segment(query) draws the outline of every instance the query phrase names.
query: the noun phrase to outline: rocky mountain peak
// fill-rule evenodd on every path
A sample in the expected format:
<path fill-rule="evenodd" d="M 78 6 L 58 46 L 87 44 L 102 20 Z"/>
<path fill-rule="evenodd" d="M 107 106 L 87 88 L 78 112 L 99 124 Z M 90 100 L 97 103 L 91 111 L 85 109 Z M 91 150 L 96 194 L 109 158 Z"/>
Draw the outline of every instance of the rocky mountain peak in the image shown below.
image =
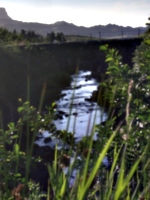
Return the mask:
<path fill-rule="evenodd" d="M 145 27 L 138 27 L 136 28 L 119 26 L 114 24 L 109 24 L 105 26 L 103 25 L 98 25 L 90 27 L 78 26 L 74 25 L 74 24 L 63 21 L 59 21 L 55 23 L 51 24 L 47 24 L 28 22 L 23 22 L 15 20 L 8 16 L 7 12 L 4 7 L 0 7 L 0 27 L 3 27 L 9 30 L 9 31 L 13 31 L 14 29 L 18 32 L 19 32 L 23 29 L 27 31 L 30 30 L 34 31 L 39 34 L 45 36 L 52 31 L 56 33 L 61 32 L 65 35 L 70 35 L 91 36 L 97 38 L 101 37 L 102 38 L 110 38 L 135 37 L 139 36 L 139 28 L 140 30 L 140 34 L 144 33 L 146 29 Z"/>
<path fill-rule="evenodd" d="M 0 19 L 11 19 L 8 15 L 5 9 L 5 8 L 0 7 Z"/>

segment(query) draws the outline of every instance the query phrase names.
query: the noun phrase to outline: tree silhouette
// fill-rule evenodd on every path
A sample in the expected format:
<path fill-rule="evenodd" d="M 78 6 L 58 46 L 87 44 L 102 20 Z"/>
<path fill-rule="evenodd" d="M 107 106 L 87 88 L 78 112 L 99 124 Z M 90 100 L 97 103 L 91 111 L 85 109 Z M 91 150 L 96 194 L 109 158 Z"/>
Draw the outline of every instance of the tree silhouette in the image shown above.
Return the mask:
<path fill-rule="evenodd" d="M 48 33 L 46 38 L 47 42 L 54 42 L 55 38 L 55 33 L 53 32 L 49 33 Z"/>
<path fill-rule="evenodd" d="M 146 24 L 148 28 L 147 33 L 150 33 L 150 22 L 148 22 Z M 147 19 L 150 21 L 150 17 Z"/>
<path fill-rule="evenodd" d="M 64 34 L 62 32 L 58 32 L 56 36 L 56 40 L 62 42 L 66 41 L 65 40 Z"/>

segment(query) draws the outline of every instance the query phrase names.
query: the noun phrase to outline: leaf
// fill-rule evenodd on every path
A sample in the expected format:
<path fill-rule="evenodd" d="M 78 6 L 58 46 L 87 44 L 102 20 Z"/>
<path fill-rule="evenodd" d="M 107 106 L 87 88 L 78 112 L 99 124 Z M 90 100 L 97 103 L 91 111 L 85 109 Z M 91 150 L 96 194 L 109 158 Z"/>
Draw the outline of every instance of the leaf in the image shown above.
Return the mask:
<path fill-rule="evenodd" d="M 149 75 L 145 78 L 148 80 L 150 80 L 150 75 Z"/>
<path fill-rule="evenodd" d="M 133 175 L 137 169 L 139 164 L 141 160 L 141 156 L 134 164 L 130 171 L 129 172 L 129 173 L 123 181 L 123 178 L 122 178 L 120 186 L 118 183 L 118 188 L 116 188 L 116 190 L 115 197 L 113 197 L 117 200 L 120 199 L 121 194 L 125 189 L 129 183 Z"/>
<path fill-rule="evenodd" d="M 150 40 L 145 40 L 144 42 L 149 45 L 150 45 Z"/>
<path fill-rule="evenodd" d="M 99 47 L 99 50 L 104 51 L 106 51 L 108 49 L 108 45 L 103 45 Z"/>
<path fill-rule="evenodd" d="M 144 67 L 145 65 L 142 63 L 140 63 L 140 66 Z"/>
<path fill-rule="evenodd" d="M 15 126 L 14 122 L 12 122 L 8 124 L 9 129 L 14 129 L 15 127 Z"/>
<path fill-rule="evenodd" d="M 100 86 L 108 87 L 106 86 L 108 85 L 104 82 L 103 82 L 99 84 L 101 85 Z"/>
<path fill-rule="evenodd" d="M 107 72 L 105 73 L 107 74 L 111 74 L 111 72 L 109 71 Z"/>
<path fill-rule="evenodd" d="M 113 58 L 111 57 L 109 57 L 104 61 L 108 62 L 113 61 Z"/>
<path fill-rule="evenodd" d="M 102 163 L 103 159 L 105 156 L 113 140 L 116 135 L 116 132 L 113 132 L 113 133 L 109 139 L 108 140 L 102 151 L 103 152 L 100 152 L 99 156 L 96 161 L 87 181 L 83 182 L 85 181 L 83 181 L 79 189 L 79 194 L 81 194 L 77 197 L 80 197 L 77 199 L 81 200 L 85 198 L 84 197 L 96 175 Z"/>
<path fill-rule="evenodd" d="M 20 112 L 21 112 L 25 109 L 22 107 L 18 107 L 17 111 Z"/>
<path fill-rule="evenodd" d="M 52 108 L 55 108 L 56 106 L 56 102 L 53 102 L 52 104 Z"/>
<path fill-rule="evenodd" d="M 60 196 L 62 200 L 62 196 L 63 197 L 65 193 L 67 180 L 65 176 L 63 176 L 63 182 L 62 186 L 60 190 Z"/>
<path fill-rule="evenodd" d="M 19 155 L 19 151 L 20 149 L 18 144 L 14 144 L 14 151 L 16 155 Z"/>
<path fill-rule="evenodd" d="M 116 66 L 111 66 L 107 69 L 110 70 L 115 70 L 119 71 L 118 67 Z"/>
<path fill-rule="evenodd" d="M 29 101 L 27 101 L 23 104 L 25 105 L 29 105 L 30 104 Z"/>
<path fill-rule="evenodd" d="M 146 56 L 146 58 L 150 58 L 150 53 L 147 53 Z"/>
<path fill-rule="evenodd" d="M 15 139 L 19 137 L 17 134 L 10 137 L 13 139 Z"/>
<path fill-rule="evenodd" d="M 21 177 L 21 174 L 19 173 L 13 175 L 16 177 Z"/>

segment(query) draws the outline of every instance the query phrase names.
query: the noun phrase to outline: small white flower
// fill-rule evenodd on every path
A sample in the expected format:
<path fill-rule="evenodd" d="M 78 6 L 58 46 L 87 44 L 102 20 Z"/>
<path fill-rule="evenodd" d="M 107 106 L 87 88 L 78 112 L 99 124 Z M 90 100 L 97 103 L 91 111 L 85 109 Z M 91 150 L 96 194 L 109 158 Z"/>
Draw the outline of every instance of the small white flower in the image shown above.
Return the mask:
<path fill-rule="evenodd" d="M 123 140 L 127 140 L 128 139 L 128 135 L 127 134 L 123 134 L 122 138 Z"/>
<path fill-rule="evenodd" d="M 143 123 L 140 122 L 139 125 L 140 128 L 143 128 L 144 127 Z"/>
<path fill-rule="evenodd" d="M 39 129 L 39 133 L 43 133 L 45 131 L 43 129 Z"/>

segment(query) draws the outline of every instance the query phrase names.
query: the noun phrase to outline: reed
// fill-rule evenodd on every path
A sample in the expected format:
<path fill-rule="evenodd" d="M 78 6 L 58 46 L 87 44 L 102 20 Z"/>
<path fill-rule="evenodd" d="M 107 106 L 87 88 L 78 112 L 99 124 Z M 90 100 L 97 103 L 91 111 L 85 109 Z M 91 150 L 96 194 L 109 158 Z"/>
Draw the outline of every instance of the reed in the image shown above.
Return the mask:
<path fill-rule="evenodd" d="M 98 98 L 103 98 L 104 105 L 107 106 L 108 114 L 108 118 L 104 124 L 94 125 L 90 135 L 82 139 L 79 143 L 75 143 L 74 134 L 68 132 L 69 120 L 65 131 L 57 131 L 53 121 L 55 118 L 55 102 L 50 106 L 44 114 L 41 112 L 46 89 L 46 84 L 44 84 L 40 100 L 40 104 L 38 109 L 30 105 L 30 79 L 28 76 L 28 101 L 24 103 L 20 100 L 21 106 L 17 107 L 20 117 L 17 122 L 10 122 L 6 128 L 3 127 L 2 113 L 0 117 L 0 199 L 5 200 L 41 199 L 54 200 L 95 200 L 99 199 L 103 200 L 138 199 L 146 199 L 150 198 L 149 166 L 150 156 L 149 152 L 150 148 L 149 131 L 149 115 L 150 111 L 149 107 L 150 75 L 149 65 L 150 55 L 150 40 L 147 34 L 143 39 L 143 43 L 137 49 L 134 56 L 134 67 L 132 68 L 127 65 L 122 63 L 120 54 L 114 49 L 109 49 L 107 45 L 100 47 L 100 50 L 105 52 L 106 56 L 106 62 L 108 66 L 104 80 L 100 84 L 97 99 L 97 104 L 102 101 Z M 53 135 L 69 145 L 69 149 L 67 152 L 64 145 L 59 151 L 56 144 L 54 151 L 54 158 L 52 163 L 43 163 L 47 165 L 48 173 L 47 192 L 44 193 L 38 182 L 29 179 L 29 172 L 33 164 L 35 165 L 39 162 L 41 162 L 41 158 L 37 157 L 34 158 L 34 142 L 39 129 L 52 131 Z M 94 131 L 98 132 L 96 141 L 93 140 Z M 108 159 L 106 165 L 103 159 Z M 70 113 L 72 112 L 72 108 L 70 108 Z M 102 97 L 103 90 L 108 92 L 104 92 Z M 134 69 L 138 66 L 138 70 Z M 73 102 L 73 95 L 71 102 Z"/>

